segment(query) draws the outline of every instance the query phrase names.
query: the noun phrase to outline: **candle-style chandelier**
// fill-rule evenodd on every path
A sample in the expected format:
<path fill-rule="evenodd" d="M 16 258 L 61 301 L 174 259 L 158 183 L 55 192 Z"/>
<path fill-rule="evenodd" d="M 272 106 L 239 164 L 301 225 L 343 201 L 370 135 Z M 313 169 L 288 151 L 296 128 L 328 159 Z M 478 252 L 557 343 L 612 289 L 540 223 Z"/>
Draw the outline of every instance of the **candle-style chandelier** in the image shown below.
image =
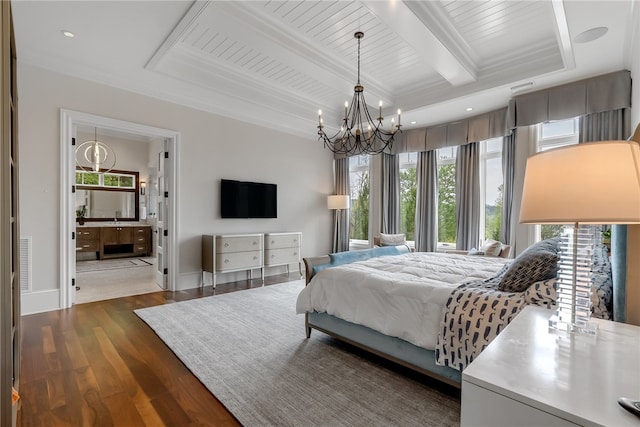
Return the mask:
<path fill-rule="evenodd" d="M 379 115 L 375 123 L 370 114 L 364 96 L 364 88 L 360 81 L 360 41 L 364 36 L 363 32 L 359 31 L 354 34 L 358 44 L 358 66 L 357 70 L 358 76 L 357 82 L 354 88 L 354 94 L 351 104 L 345 101 L 344 115 L 340 129 L 334 136 L 330 137 L 325 133 L 321 109 L 318 113 L 318 130 L 319 140 L 323 141 L 325 146 L 334 153 L 348 156 L 362 154 L 379 154 L 392 147 L 396 132 L 401 131 L 401 125 L 400 120 L 401 112 L 398 108 L 398 120 L 397 125 L 392 117 L 389 130 L 383 129 L 382 100 L 379 104 Z"/>

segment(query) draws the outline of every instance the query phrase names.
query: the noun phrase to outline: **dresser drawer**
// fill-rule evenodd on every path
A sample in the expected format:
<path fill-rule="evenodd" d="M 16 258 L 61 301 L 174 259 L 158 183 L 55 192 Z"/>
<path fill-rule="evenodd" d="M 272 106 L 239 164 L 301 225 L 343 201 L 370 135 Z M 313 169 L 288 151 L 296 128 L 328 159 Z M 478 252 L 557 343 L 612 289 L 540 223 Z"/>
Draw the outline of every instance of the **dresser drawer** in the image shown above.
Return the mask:
<path fill-rule="evenodd" d="M 284 249 L 273 249 L 265 251 L 265 265 L 278 265 L 296 263 L 300 263 L 300 253 L 298 248 L 286 248 Z"/>
<path fill-rule="evenodd" d="M 100 235 L 100 231 L 99 228 L 94 227 L 88 228 L 82 228 L 80 227 L 76 229 L 77 239 L 78 240 L 98 240 Z"/>
<path fill-rule="evenodd" d="M 236 270 L 254 268 L 260 268 L 262 265 L 262 252 L 258 250 L 257 251 L 253 251 L 233 253 L 220 253 L 216 254 L 216 271 Z"/>
<path fill-rule="evenodd" d="M 99 241 L 97 240 L 90 240 L 80 241 L 80 240 L 76 242 L 76 251 L 79 252 L 96 252 L 100 250 Z"/>
<path fill-rule="evenodd" d="M 138 255 L 142 254 L 145 254 L 149 252 L 147 244 L 134 244 L 134 254 Z"/>
<path fill-rule="evenodd" d="M 146 237 L 149 233 L 151 229 L 150 227 L 134 227 L 133 233 L 134 235 L 134 239 L 135 239 L 140 236 Z"/>
<path fill-rule="evenodd" d="M 249 251 L 260 251 L 262 248 L 262 235 L 252 235 L 248 236 L 216 236 L 216 253 L 229 253 Z"/>
<path fill-rule="evenodd" d="M 291 233 L 289 234 L 269 234 L 265 235 L 265 240 L 264 244 L 266 249 L 296 248 L 300 248 L 300 243 L 301 233 Z"/>

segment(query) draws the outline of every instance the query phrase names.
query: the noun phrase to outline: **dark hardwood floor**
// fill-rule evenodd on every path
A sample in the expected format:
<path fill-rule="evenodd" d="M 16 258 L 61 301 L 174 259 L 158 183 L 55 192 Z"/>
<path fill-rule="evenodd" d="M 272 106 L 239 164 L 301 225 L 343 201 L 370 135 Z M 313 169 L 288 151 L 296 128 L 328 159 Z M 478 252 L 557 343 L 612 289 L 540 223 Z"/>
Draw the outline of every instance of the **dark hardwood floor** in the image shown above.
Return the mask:
<path fill-rule="evenodd" d="M 238 422 L 165 345 L 148 326 L 132 312 L 136 309 L 214 295 L 212 286 L 176 292 L 159 292 L 77 305 L 69 309 L 25 316 L 22 317 L 22 340 L 19 425 L 24 426 L 205 426 L 238 426 Z M 215 295 L 262 286 L 259 280 L 218 285 Z M 300 279 L 299 275 L 267 276 L 265 285 Z"/>

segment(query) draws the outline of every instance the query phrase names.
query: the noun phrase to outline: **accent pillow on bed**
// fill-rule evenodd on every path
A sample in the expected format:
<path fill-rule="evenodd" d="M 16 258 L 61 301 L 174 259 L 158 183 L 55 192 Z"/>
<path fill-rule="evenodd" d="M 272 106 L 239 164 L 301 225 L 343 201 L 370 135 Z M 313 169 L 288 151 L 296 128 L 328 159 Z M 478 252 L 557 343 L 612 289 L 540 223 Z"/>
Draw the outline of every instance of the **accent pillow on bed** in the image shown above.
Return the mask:
<path fill-rule="evenodd" d="M 593 317 L 609 320 L 612 318 L 612 306 L 613 288 L 611 270 L 611 264 L 608 255 L 608 251 L 606 246 L 595 247 L 592 269 L 591 286 L 591 297 L 592 307 L 591 309 Z"/>
<path fill-rule="evenodd" d="M 403 245 L 406 243 L 406 239 L 405 234 L 388 234 L 380 233 L 380 246 L 392 246 Z"/>
<path fill-rule="evenodd" d="M 509 292 L 523 292 L 534 282 L 550 279 L 556 276 L 558 268 L 557 264 L 559 259 L 558 252 L 559 238 L 554 238 L 541 241 L 532 245 L 515 258 L 504 273 L 498 285 L 498 290 Z"/>
<path fill-rule="evenodd" d="M 478 251 L 483 253 L 485 256 L 496 257 L 500 255 L 502 247 L 502 243 L 498 241 L 490 239 L 487 239 L 478 250 Z"/>

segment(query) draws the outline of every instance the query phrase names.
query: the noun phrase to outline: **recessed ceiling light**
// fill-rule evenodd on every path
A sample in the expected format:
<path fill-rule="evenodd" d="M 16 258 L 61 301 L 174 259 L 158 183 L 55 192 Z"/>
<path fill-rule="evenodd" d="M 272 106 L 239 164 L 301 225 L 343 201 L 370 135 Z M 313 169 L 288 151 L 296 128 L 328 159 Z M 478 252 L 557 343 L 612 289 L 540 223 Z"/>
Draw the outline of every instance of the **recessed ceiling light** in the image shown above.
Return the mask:
<path fill-rule="evenodd" d="M 410 124 L 413 124 L 411 125 L 418 123 L 415 121 L 411 121 Z"/>
<path fill-rule="evenodd" d="M 75 37 L 75 34 L 70 31 L 66 30 L 61 30 L 62 34 L 66 37 L 71 38 Z"/>
<path fill-rule="evenodd" d="M 585 43 L 593 41 L 601 37 L 608 32 L 608 27 L 595 27 L 582 32 L 574 37 L 574 41 L 577 43 Z"/>
<path fill-rule="evenodd" d="M 464 110 L 468 112 L 469 112 L 473 110 L 473 108 L 472 107 L 468 107 Z"/>

